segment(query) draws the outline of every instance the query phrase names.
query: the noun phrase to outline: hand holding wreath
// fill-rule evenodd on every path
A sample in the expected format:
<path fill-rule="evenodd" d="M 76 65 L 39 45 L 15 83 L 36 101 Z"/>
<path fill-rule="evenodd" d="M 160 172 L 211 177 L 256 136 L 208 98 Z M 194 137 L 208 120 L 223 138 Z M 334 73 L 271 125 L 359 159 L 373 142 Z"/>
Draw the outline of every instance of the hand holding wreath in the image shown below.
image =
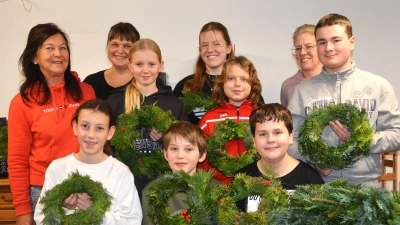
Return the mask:
<path fill-rule="evenodd" d="M 63 203 L 63 207 L 71 210 L 77 208 L 84 210 L 85 210 L 92 205 L 92 202 L 90 196 L 86 193 L 74 193 L 67 197 Z"/>
<path fill-rule="evenodd" d="M 78 171 L 70 173 L 66 180 L 52 188 L 51 190 L 47 190 L 44 195 L 40 200 L 40 203 L 44 205 L 42 212 L 44 215 L 43 224 L 66 225 L 85 224 L 96 225 L 101 223 L 106 212 L 110 209 L 112 197 L 103 187 L 101 183 L 93 181 L 88 175 L 82 176 Z M 88 193 L 78 197 L 81 198 L 85 198 L 83 201 L 79 202 L 79 198 L 77 205 L 79 209 L 75 209 L 74 213 L 66 216 L 64 210 L 62 207 L 65 202 L 65 200 L 73 194 L 77 194 L 79 193 Z M 90 207 L 88 203 L 90 200 Z"/>
<path fill-rule="evenodd" d="M 135 144 L 135 140 L 140 136 L 140 131 L 143 127 L 147 130 L 153 129 L 154 133 L 152 134 L 152 138 L 159 138 L 160 133 L 164 133 L 168 129 L 170 125 L 176 122 L 176 121 L 170 110 L 166 112 L 160 108 L 154 105 L 149 106 L 144 106 L 140 109 L 136 109 L 132 112 L 120 115 L 118 119 L 118 124 L 114 135 L 110 142 L 117 149 L 116 154 L 117 158 L 129 167 L 134 176 L 141 177 L 145 175 L 151 178 L 156 174 L 168 168 L 168 164 L 164 158 L 163 151 L 158 148 L 155 152 L 149 153 L 140 152 Z"/>
<path fill-rule="evenodd" d="M 339 121 L 335 120 L 336 121 L 330 121 L 329 124 L 332 129 L 338 137 L 342 142 L 347 142 L 349 139 L 351 134 L 350 133 L 346 127 L 342 125 Z"/>
<path fill-rule="evenodd" d="M 371 127 L 367 118 L 365 109 L 360 110 L 355 106 L 345 103 L 340 103 L 338 104 L 331 104 L 321 109 L 313 110 L 311 114 L 306 119 L 304 125 L 300 128 L 299 139 L 299 150 L 302 155 L 304 155 L 307 161 L 316 165 L 320 168 L 332 168 L 338 170 L 352 166 L 358 160 L 369 155 L 374 131 Z M 329 146 L 321 140 L 323 129 L 332 121 L 336 121 L 337 120 L 349 130 L 350 135 L 347 141 L 338 145 L 337 147 Z M 345 134 L 342 138 L 346 138 Z"/>

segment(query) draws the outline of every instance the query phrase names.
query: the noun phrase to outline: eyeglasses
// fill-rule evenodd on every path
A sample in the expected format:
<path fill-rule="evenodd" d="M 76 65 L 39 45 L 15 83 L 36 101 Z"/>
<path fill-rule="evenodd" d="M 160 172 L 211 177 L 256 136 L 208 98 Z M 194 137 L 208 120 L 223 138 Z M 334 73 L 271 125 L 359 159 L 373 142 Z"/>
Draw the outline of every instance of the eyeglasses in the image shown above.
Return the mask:
<path fill-rule="evenodd" d="M 305 46 L 298 46 L 291 49 L 293 55 L 297 55 L 301 54 L 302 49 L 304 49 L 307 53 L 311 53 L 316 45 L 307 45 Z"/>

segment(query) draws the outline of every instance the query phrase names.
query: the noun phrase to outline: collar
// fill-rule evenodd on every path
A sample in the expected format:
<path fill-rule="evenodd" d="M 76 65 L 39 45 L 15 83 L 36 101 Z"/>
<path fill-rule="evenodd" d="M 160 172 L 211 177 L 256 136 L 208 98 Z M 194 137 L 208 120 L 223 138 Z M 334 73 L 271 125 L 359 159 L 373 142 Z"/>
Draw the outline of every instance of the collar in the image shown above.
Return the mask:
<path fill-rule="evenodd" d="M 322 70 L 320 74 L 325 80 L 332 81 L 336 81 L 337 79 L 338 74 L 339 76 L 341 81 L 345 81 L 349 79 L 351 75 L 355 72 L 356 68 L 356 64 L 355 61 L 351 61 L 351 66 L 347 69 L 343 71 L 333 72 L 335 73 L 330 73 L 325 70 L 325 67 L 322 67 Z"/>

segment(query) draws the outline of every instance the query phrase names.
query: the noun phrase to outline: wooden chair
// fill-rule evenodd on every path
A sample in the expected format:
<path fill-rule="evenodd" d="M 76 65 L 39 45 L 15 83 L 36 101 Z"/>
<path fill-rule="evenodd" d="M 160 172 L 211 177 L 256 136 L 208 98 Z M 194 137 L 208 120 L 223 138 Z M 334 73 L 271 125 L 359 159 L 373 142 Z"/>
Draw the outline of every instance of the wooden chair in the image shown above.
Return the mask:
<path fill-rule="evenodd" d="M 398 153 L 397 151 L 395 152 L 381 153 L 382 165 L 382 175 L 377 179 L 382 182 L 382 188 L 386 188 L 386 182 L 388 181 L 392 181 L 393 185 L 393 191 L 398 191 Z M 392 172 L 387 172 L 387 168 L 392 168 Z"/>

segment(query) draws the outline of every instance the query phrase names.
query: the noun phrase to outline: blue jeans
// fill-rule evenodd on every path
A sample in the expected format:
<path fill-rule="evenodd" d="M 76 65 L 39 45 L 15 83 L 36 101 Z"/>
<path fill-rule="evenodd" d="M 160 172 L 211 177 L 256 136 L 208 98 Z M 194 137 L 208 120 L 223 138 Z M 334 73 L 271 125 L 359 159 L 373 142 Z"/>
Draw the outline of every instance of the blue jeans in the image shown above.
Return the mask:
<path fill-rule="evenodd" d="M 42 190 L 42 187 L 38 186 L 30 186 L 31 205 L 32 207 L 32 214 L 34 214 L 35 209 Z"/>

